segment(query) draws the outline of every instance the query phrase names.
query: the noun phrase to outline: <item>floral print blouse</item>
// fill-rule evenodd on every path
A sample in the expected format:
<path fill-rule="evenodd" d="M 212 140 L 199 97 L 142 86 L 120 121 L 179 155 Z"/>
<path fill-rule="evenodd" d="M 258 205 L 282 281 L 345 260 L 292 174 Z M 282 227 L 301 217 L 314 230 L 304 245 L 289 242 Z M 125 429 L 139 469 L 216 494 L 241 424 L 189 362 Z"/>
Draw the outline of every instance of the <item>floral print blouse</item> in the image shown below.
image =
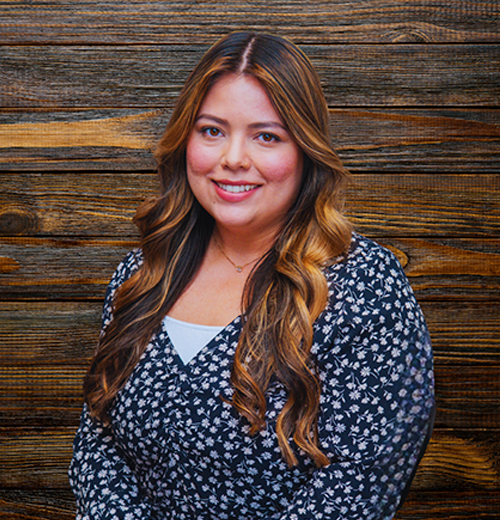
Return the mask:
<path fill-rule="evenodd" d="M 69 475 L 77 501 L 77 520 L 221 520 L 390 519 L 395 514 L 427 441 L 434 405 L 432 353 L 426 323 L 399 263 L 389 251 L 356 234 L 347 258 L 325 270 L 330 290 L 329 303 L 314 325 L 313 354 L 322 385 L 319 421 L 320 446 L 332 464 L 318 469 L 304 453 L 298 452 L 299 464 L 289 468 L 282 458 L 275 433 L 275 421 L 288 396 L 280 381 L 273 379 L 267 391 L 267 428 L 252 436 L 246 422 L 227 401 L 233 392 L 229 381 L 231 365 L 241 328 L 241 320 L 237 317 L 184 366 L 162 325 L 156 332 L 132 375 L 119 393 L 110 412 L 111 422 L 108 428 L 91 418 L 85 405 L 74 445 L 74 452 Z M 112 319 L 113 292 L 141 265 L 141 251 L 133 251 L 120 264 L 110 284 L 105 301 L 103 327 Z"/>

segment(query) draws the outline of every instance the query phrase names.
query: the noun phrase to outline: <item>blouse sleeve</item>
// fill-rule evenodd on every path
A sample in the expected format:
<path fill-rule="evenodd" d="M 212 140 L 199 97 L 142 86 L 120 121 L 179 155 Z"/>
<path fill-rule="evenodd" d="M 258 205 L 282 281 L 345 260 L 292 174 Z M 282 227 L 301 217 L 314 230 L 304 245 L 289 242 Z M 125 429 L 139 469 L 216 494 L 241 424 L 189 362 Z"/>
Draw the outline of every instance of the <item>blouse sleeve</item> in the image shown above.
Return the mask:
<path fill-rule="evenodd" d="M 368 270 L 358 269 L 347 276 L 349 282 L 338 284 L 334 301 L 325 315 L 320 336 L 327 344 L 315 344 L 323 389 L 319 422 L 320 443 L 332 462 L 328 466 L 315 470 L 307 485 L 299 490 L 285 511 L 278 518 L 282 520 L 326 519 L 371 520 L 388 520 L 393 518 L 411 481 L 432 430 L 434 403 L 432 350 L 426 324 L 399 263 L 386 251 L 376 266 L 370 262 Z M 339 325 L 337 332 L 329 337 L 334 319 Z"/>
<path fill-rule="evenodd" d="M 77 520 L 144 520 L 150 518 L 151 503 L 142 494 L 133 470 L 115 442 L 112 428 L 91 417 L 87 406 L 84 405 L 81 421 L 74 442 L 74 452 L 69 471 L 70 482 L 76 498 L 77 508 Z M 127 256 L 117 269 L 108 287 L 103 312 L 103 330 L 112 318 L 112 303 L 115 290 L 141 264 L 136 251 Z"/>

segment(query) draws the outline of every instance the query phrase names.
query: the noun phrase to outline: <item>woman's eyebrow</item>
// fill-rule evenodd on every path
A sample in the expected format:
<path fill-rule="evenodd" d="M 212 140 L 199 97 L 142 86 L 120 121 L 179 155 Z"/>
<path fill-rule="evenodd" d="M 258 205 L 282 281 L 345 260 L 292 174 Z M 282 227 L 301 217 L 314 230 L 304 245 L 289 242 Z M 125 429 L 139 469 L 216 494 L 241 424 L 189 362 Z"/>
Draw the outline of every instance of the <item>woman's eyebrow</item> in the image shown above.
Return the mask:
<path fill-rule="evenodd" d="M 277 127 L 282 129 L 286 131 L 286 127 L 282 124 L 276 121 L 263 121 L 265 122 L 260 122 L 252 123 L 249 128 L 255 129 L 270 128 Z"/>
<path fill-rule="evenodd" d="M 196 118 L 196 122 L 197 121 L 201 119 L 207 119 L 221 125 L 226 125 L 228 124 L 227 120 L 218 117 L 213 115 L 207 114 L 201 114 Z"/>

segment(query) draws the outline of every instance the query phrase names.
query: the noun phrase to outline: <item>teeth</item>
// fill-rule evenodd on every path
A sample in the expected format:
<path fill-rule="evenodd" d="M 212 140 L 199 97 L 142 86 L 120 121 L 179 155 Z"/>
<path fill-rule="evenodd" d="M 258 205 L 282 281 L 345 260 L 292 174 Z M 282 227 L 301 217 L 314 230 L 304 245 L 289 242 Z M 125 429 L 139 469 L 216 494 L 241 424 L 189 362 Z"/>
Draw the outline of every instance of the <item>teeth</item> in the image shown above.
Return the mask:
<path fill-rule="evenodd" d="M 216 182 L 217 185 L 222 189 L 229 192 L 233 193 L 237 193 L 246 192 L 256 188 L 259 185 L 229 185 Z"/>

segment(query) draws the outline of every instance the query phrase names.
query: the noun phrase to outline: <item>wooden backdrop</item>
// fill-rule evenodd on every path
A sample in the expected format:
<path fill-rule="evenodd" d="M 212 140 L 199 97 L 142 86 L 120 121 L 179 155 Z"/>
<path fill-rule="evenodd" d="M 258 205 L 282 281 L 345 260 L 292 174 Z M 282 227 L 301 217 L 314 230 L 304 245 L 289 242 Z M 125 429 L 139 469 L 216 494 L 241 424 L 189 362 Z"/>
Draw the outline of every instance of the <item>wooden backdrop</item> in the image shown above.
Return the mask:
<path fill-rule="evenodd" d="M 408 499 L 397 519 L 498 519 L 500 515 L 500 291 L 500 3 L 496 0 L 293 0 L 265 1 L 53 0 L 35 2 L 6 0 L 0 6 L 0 519 L 73 519 L 74 505 L 66 474 L 82 402 L 81 382 L 96 342 L 105 287 L 116 265 L 138 239 L 130 220 L 138 203 L 156 189 L 151 152 L 169 116 L 174 101 L 190 69 L 214 40 L 230 31 L 245 28 L 270 31 L 288 37 L 301 46 L 319 70 L 330 109 L 334 146 L 354 174 L 355 184 L 349 195 L 348 212 L 359 231 L 389 246 L 399 256 L 429 322 L 435 354 L 438 411 L 435 432 Z"/>

